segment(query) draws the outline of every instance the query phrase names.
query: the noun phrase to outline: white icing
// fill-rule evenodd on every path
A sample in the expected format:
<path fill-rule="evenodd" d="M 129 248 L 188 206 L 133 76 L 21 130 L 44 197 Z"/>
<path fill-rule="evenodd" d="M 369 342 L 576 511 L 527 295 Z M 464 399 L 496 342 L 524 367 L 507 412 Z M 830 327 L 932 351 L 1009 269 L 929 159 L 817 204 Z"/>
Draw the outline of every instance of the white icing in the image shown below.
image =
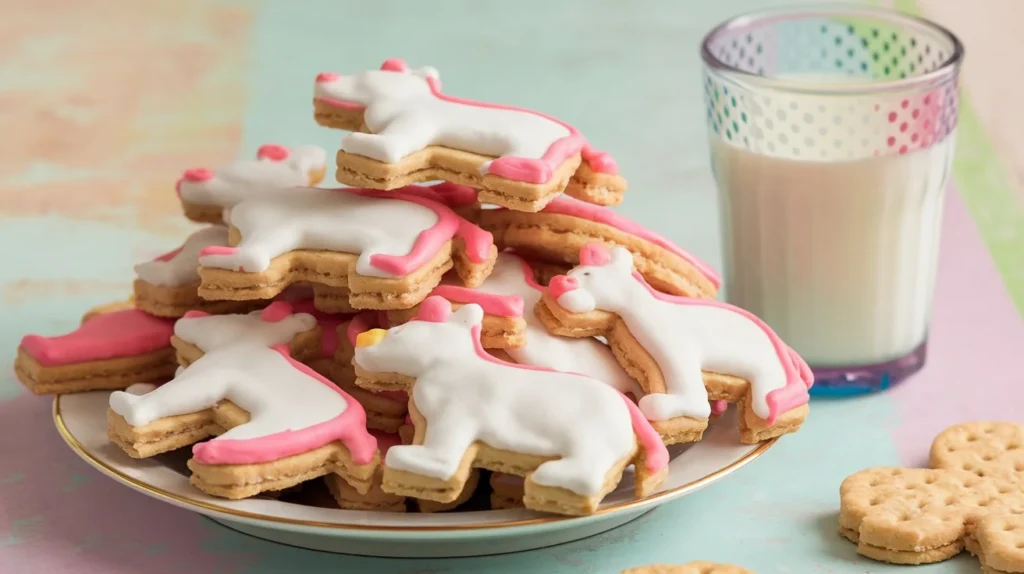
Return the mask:
<path fill-rule="evenodd" d="M 296 249 L 316 249 L 359 254 L 356 270 L 360 275 L 376 277 L 396 277 L 370 265 L 370 258 L 376 254 L 403 256 L 409 254 L 420 234 L 438 223 L 439 217 L 432 209 L 414 202 L 399 199 L 366 197 L 344 191 L 318 188 L 294 188 L 287 195 L 267 196 L 245 200 L 232 208 L 231 225 L 239 230 L 242 238 L 234 254 L 201 256 L 198 261 L 202 266 L 257 272 L 267 270 L 273 258 Z"/>
<path fill-rule="evenodd" d="M 559 296 L 556 302 L 562 307 L 567 310 L 574 313 L 585 313 L 595 310 L 596 306 L 596 301 L 585 291 L 579 289 L 566 292 Z"/>
<path fill-rule="evenodd" d="M 788 379 L 771 340 L 763 329 L 743 315 L 721 307 L 705 305 L 682 305 L 658 299 L 633 276 L 632 256 L 627 249 L 614 248 L 610 264 L 598 266 L 580 265 L 567 274 L 579 281 L 579 291 L 585 291 L 595 303 L 595 308 L 617 314 L 640 345 L 649 352 L 661 369 L 668 393 L 647 394 L 638 404 L 649 420 L 663 420 L 680 416 L 707 418 L 710 414 L 710 408 L 701 370 L 742 377 L 751 383 L 753 411 L 762 418 L 768 418 L 769 410 L 766 399 L 768 393 L 785 385 Z M 559 305 L 571 291 L 558 298 Z"/>
<path fill-rule="evenodd" d="M 505 350 L 516 363 L 547 368 L 559 371 L 582 374 L 602 382 L 622 392 L 631 392 L 638 398 L 643 394 L 638 384 L 624 372 L 607 346 L 593 338 L 568 338 L 550 334 L 535 316 L 533 311 L 543 293 L 529 285 L 521 260 L 513 255 L 500 254 L 490 276 L 475 290 L 498 295 L 518 295 L 524 300 L 524 318 L 527 323 L 524 346 Z"/>
<path fill-rule="evenodd" d="M 180 251 L 168 261 L 153 260 L 139 264 L 134 267 L 136 274 L 141 280 L 154 285 L 169 287 L 179 287 L 200 281 L 198 273 L 198 257 L 201 250 L 210 246 L 228 246 L 228 230 L 221 226 L 211 226 L 197 231 L 190 235 L 181 246 Z"/>
<path fill-rule="evenodd" d="M 425 78 L 438 73 L 430 67 L 404 72 L 372 70 L 352 76 L 341 76 L 331 81 L 318 81 L 315 86 L 315 97 L 357 102 L 365 106 L 364 121 L 371 133 L 351 133 L 342 139 L 341 150 L 390 163 L 397 163 L 404 157 L 431 145 L 438 145 L 489 156 L 541 159 L 554 142 L 570 135 L 570 130 L 560 123 L 528 111 L 477 106 L 445 101 L 433 95 Z"/>
<path fill-rule="evenodd" d="M 215 169 L 213 178 L 202 182 L 181 181 L 179 189 L 182 199 L 192 203 L 230 208 L 244 199 L 288 192 L 287 188 L 310 185 L 310 174 L 325 169 L 326 155 L 324 149 L 314 146 L 296 146 L 288 149 L 288 157 L 280 162 L 269 159 L 239 160 Z"/>
<path fill-rule="evenodd" d="M 179 370 L 174 379 L 140 397 L 123 391 L 111 393 L 109 407 L 136 428 L 162 418 L 202 411 L 226 399 L 248 412 L 251 418 L 248 422 L 233 428 L 213 440 L 259 438 L 286 431 L 307 428 L 340 416 L 348 406 L 341 395 L 293 366 L 288 359 L 269 347 L 286 344 L 298 334 L 313 328 L 317 322 L 310 314 L 294 314 L 276 322 L 264 322 L 256 312 L 246 315 L 201 316 L 181 318 L 175 325 L 175 336 L 199 347 L 205 354 L 186 368 Z"/>
<path fill-rule="evenodd" d="M 610 469 L 633 451 L 635 440 L 629 412 L 622 394 L 585 376 L 549 371 L 530 370 L 488 360 L 477 354 L 471 328 L 480 324 L 483 313 L 479 305 L 469 304 L 452 314 L 444 324 L 417 320 L 391 329 L 377 345 L 355 348 L 354 362 L 370 372 L 396 372 L 417 379 L 411 393 L 416 407 L 428 422 L 423 444 L 393 446 L 386 455 L 386 467 L 447 480 L 455 473 L 468 447 L 476 441 L 511 452 L 558 457 L 539 466 L 531 476 L 537 484 L 564 488 L 587 497 L 599 493 Z"/>

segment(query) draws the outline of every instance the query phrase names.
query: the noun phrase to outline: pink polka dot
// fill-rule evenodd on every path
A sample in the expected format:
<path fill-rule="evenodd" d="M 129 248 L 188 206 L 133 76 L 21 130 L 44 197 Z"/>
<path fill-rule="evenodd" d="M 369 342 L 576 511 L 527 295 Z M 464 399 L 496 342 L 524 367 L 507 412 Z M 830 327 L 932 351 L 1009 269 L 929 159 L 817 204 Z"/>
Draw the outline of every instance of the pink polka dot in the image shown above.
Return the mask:
<path fill-rule="evenodd" d="M 895 143 L 895 137 L 891 136 L 889 138 L 888 136 L 887 142 L 888 146 L 892 147 Z"/>
<path fill-rule="evenodd" d="M 888 121 L 891 123 L 895 122 L 895 121 L 897 117 L 897 113 L 895 112 L 890 112 L 888 115 Z"/>
<path fill-rule="evenodd" d="M 916 131 L 915 133 L 913 133 L 911 137 L 911 141 L 915 143 L 919 140 L 919 135 Z"/>
<path fill-rule="evenodd" d="M 917 119 L 920 115 L 920 110 L 916 108 L 912 111 L 912 117 L 913 119 Z"/>
<path fill-rule="evenodd" d="M 931 99 L 931 95 L 928 95 L 924 97 L 923 102 L 926 106 L 930 104 Z"/>
<path fill-rule="evenodd" d="M 881 110 L 880 109 L 880 105 L 879 104 L 875 104 L 874 106 L 874 110 L 877 111 Z"/>
<path fill-rule="evenodd" d="M 906 145 L 902 145 L 899 149 L 899 152 L 901 155 L 907 153 L 908 149 Z"/>
<path fill-rule="evenodd" d="M 905 99 L 901 102 L 901 108 L 906 109 L 909 105 L 909 101 Z"/>
<path fill-rule="evenodd" d="M 899 127 L 900 132 L 905 132 L 908 128 L 908 124 L 905 122 L 903 122 Z"/>
<path fill-rule="evenodd" d="M 930 121 L 926 119 L 923 123 L 923 127 L 925 130 L 929 129 L 930 125 Z"/>

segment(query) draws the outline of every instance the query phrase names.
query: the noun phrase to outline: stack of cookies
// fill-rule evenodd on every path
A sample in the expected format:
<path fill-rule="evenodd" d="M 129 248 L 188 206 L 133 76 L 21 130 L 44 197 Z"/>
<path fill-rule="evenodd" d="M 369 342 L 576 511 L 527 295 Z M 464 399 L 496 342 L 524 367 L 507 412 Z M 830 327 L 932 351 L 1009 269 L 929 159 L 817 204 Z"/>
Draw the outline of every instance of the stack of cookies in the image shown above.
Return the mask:
<path fill-rule="evenodd" d="M 640 498 L 658 490 L 668 471 L 670 445 L 699 441 L 710 417 L 736 404 L 742 442 L 753 443 L 797 430 L 805 417 L 812 376 L 805 363 L 756 316 L 714 300 L 720 280 L 712 269 L 672 242 L 606 207 L 621 202 L 627 184 L 610 155 L 594 150 L 575 128 L 537 112 L 443 95 L 437 70 L 388 59 L 379 69 L 350 75 L 322 72 L 314 82 L 315 119 L 322 126 L 347 130 L 336 158 L 338 188 L 315 187 L 326 173 L 326 152 L 313 146 L 263 145 L 253 160 L 185 171 L 176 187 L 186 217 L 203 226 L 167 254 L 137 265 L 133 298 L 90 311 L 72 334 L 24 337 L 14 366 L 22 383 L 38 394 L 112 390 L 107 414 L 109 439 L 132 457 L 146 458 L 191 445 L 191 483 L 209 495 L 237 498 L 280 492 L 317 479 L 341 508 L 426 512 L 452 509 L 487 489 L 493 505 L 575 515 L 592 513 L 628 473 Z"/>

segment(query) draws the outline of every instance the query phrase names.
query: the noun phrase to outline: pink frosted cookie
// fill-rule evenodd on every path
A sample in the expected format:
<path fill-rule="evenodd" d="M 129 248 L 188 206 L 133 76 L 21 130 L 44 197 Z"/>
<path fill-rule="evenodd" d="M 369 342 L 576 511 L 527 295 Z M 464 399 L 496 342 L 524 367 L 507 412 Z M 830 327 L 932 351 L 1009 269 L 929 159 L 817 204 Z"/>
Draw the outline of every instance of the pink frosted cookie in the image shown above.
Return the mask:
<path fill-rule="evenodd" d="M 244 312 L 267 304 L 267 301 L 213 301 L 200 298 L 198 292 L 200 281 L 198 270 L 200 252 L 209 247 L 226 247 L 228 243 L 228 229 L 221 226 L 211 226 L 193 232 L 181 246 L 152 260 L 135 266 L 136 278 L 133 285 L 133 299 L 136 307 L 156 316 L 177 318 L 194 309 L 214 314 Z"/>
<path fill-rule="evenodd" d="M 34 394 L 58 394 L 108 389 L 123 389 L 134 383 L 165 381 L 173 375 L 176 367 L 171 340 L 173 329 L 172 321 L 151 316 L 140 310 L 129 307 L 122 309 L 97 313 L 85 319 L 78 328 L 67 334 L 51 337 L 30 334 L 23 338 L 17 352 L 14 368 L 17 378 Z"/>
<path fill-rule="evenodd" d="M 115 391 L 109 398 L 108 433 L 110 439 L 132 457 L 144 458 L 193 444 L 191 484 L 209 494 L 234 499 L 250 497 L 265 491 L 279 491 L 333 471 L 362 493 L 367 491 L 379 460 L 375 441 L 365 428 L 365 413 L 357 401 L 295 358 L 319 352 L 319 329 L 313 316 L 303 313 L 293 314 L 287 302 L 275 302 L 262 311 L 241 315 L 208 315 L 196 311 L 175 322 L 173 344 L 182 367 L 171 381 L 143 395 Z"/>
<path fill-rule="evenodd" d="M 199 252 L 200 297 L 213 300 L 252 300 L 273 298 L 291 284 L 312 283 L 316 308 L 329 313 L 345 313 L 360 309 L 400 309 L 415 306 L 439 283 L 443 274 L 453 267 L 465 285 L 478 285 L 490 271 L 496 252 L 490 234 L 457 215 L 439 200 L 439 192 L 427 187 L 412 186 L 391 192 L 353 188 L 292 188 L 287 195 L 276 194 L 244 200 L 232 209 L 229 247 L 211 246 Z"/>
<path fill-rule="evenodd" d="M 326 152 L 321 148 L 314 146 L 287 147 L 276 144 L 267 144 L 260 147 L 255 160 L 239 160 L 215 169 L 197 168 L 186 170 L 175 185 L 186 217 L 193 221 L 207 223 L 220 223 L 225 220 L 224 214 L 244 199 L 288 192 L 288 188 L 300 186 L 315 186 L 323 180 L 326 167 Z"/>
<path fill-rule="evenodd" d="M 714 401 L 737 403 L 741 412 L 741 440 L 750 444 L 797 430 L 807 415 L 808 390 L 814 377 L 804 361 L 758 318 L 741 309 L 713 300 L 667 295 L 653 289 L 633 267 L 633 257 L 627 249 L 618 247 L 610 251 L 603 244 L 593 243 L 580 252 L 580 265 L 564 276 L 553 278 L 535 313 L 552 333 L 573 337 L 605 336 L 622 367 L 641 384 L 647 394 L 639 402 L 640 409 L 659 431 L 667 444 L 698 441 L 707 425 Z"/>
<path fill-rule="evenodd" d="M 610 155 L 594 150 L 577 130 L 560 120 L 529 110 L 497 104 L 472 101 L 443 94 L 437 70 L 430 67 L 411 69 L 401 59 L 390 59 L 377 69 L 350 76 L 324 72 L 317 76 L 314 89 L 315 118 L 322 125 L 356 132 L 343 138 L 337 157 L 337 180 L 344 184 L 392 190 L 416 182 L 442 180 L 480 188 L 480 201 L 523 211 L 536 211 L 563 192 L 603 205 L 619 204 L 627 184 Z"/>
<path fill-rule="evenodd" d="M 592 514 L 604 496 L 616 487 L 626 466 L 634 464 L 636 496 L 647 496 L 657 489 L 667 474 L 668 454 L 657 433 L 625 395 L 586 376 L 504 362 L 486 354 L 479 341 L 483 311 L 478 304 L 465 305 L 453 314 L 450 303 L 439 297 L 430 297 L 423 304 L 417 319 L 397 327 L 367 331 L 358 336 L 354 359 L 359 385 L 372 390 L 410 390 L 409 411 L 416 432 L 412 444 L 391 447 L 385 459 L 382 487 L 385 492 L 444 502 L 454 501 L 461 494 L 474 466 L 526 477 L 524 503 L 530 509 L 573 515 Z"/>
<path fill-rule="evenodd" d="M 632 252 L 636 268 L 655 289 L 666 293 L 693 297 L 714 298 L 720 285 L 720 277 L 710 266 L 663 236 L 636 223 L 610 209 L 590 204 L 565 196 L 554 200 L 538 213 L 525 213 L 502 209 L 482 209 L 477 220 L 481 226 L 492 233 L 499 249 L 513 249 L 531 260 L 571 266 L 579 263 L 578 254 L 585 245 L 594 242 L 623 247 Z"/>
<path fill-rule="evenodd" d="M 472 289 L 451 285 L 441 285 L 431 293 L 440 296 L 452 303 L 453 308 L 472 303 L 479 304 L 485 313 L 481 330 L 481 342 L 484 348 L 494 349 L 491 354 L 501 359 L 520 364 L 585 375 L 638 398 L 643 395 L 640 387 L 618 364 L 608 346 L 593 338 L 574 338 L 562 337 L 549 333 L 533 311 L 543 296 L 544 288 L 535 281 L 532 269 L 526 261 L 511 253 L 500 253 L 490 276 L 479 287 Z M 400 314 L 403 322 L 415 317 L 414 313 L 405 311 L 388 313 L 392 317 Z M 504 345 L 514 334 L 516 345 Z M 507 330 L 499 328 L 506 325 L 513 326 Z"/>
<path fill-rule="evenodd" d="M 408 394 L 404 391 L 372 391 L 361 388 L 355 384 L 356 376 L 352 362 L 356 340 L 359 334 L 373 329 L 387 326 L 388 322 L 383 313 L 363 312 L 338 326 L 338 339 L 330 379 L 360 402 L 367 412 L 367 427 L 387 433 L 398 433 L 408 414 Z"/>

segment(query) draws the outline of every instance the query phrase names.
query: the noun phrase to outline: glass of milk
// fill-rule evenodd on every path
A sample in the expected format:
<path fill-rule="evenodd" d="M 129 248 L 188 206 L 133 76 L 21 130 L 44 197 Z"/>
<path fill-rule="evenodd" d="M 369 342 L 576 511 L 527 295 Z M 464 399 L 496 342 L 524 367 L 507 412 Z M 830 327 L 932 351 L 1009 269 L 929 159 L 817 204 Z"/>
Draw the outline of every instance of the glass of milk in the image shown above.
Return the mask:
<path fill-rule="evenodd" d="M 813 367 L 816 377 L 814 393 L 836 396 L 882 390 L 918 371 L 925 361 L 946 183 L 953 155 L 958 101 L 958 73 L 964 50 L 954 34 L 932 23 L 894 12 L 866 8 L 824 7 L 759 13 L 735 18 L 713 29 L 703 41 L 704 81 L 712 164 L 719 191 L 722 222 L 727 300 L 760 316 Z"/>

